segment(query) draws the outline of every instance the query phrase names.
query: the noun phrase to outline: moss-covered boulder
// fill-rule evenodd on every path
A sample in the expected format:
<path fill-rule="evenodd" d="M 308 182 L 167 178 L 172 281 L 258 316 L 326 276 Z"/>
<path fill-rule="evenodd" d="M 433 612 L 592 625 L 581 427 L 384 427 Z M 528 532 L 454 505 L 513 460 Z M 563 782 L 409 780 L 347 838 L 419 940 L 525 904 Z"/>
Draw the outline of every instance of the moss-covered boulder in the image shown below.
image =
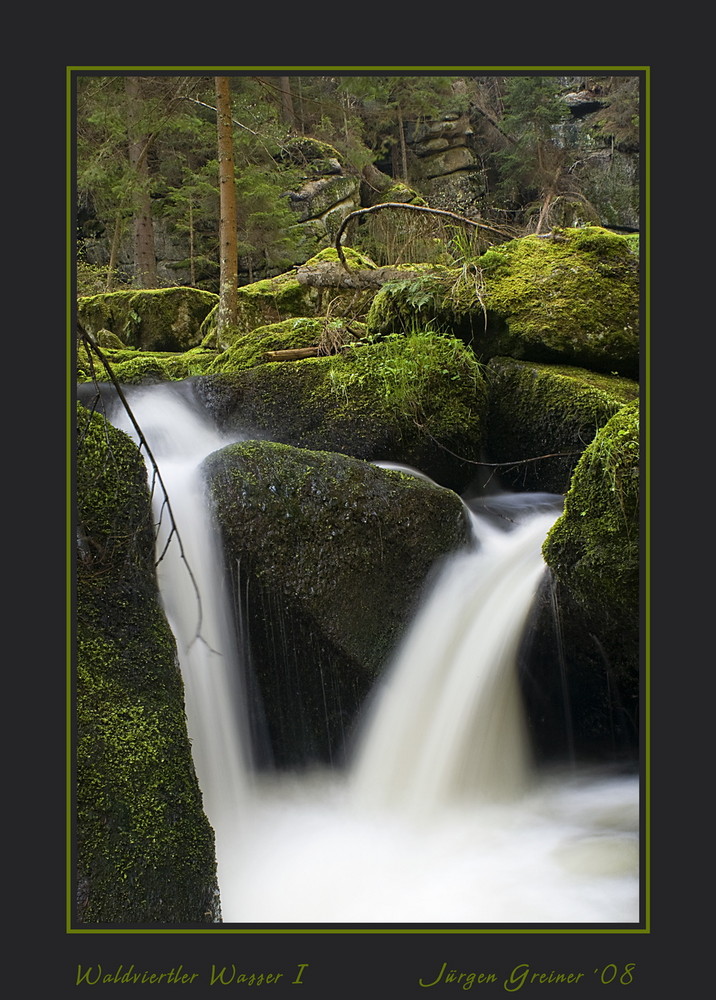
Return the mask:
<path fill-rule="evenodd" d="M 77 580 L 76 745 L 77 919 L 83 924 L 208 924 L 220 919 L 213 832 L 205 816 L 185 724 L 183 692 L 174 639 L 159 603 L 154 565 L 153 521 L 144 463 L 132 440 L 99 417 L 78 406 L 77 429 Z"/>
<path fill-rule="evenodd" d="M 624 405 L 639 398 L 639 383 L 629 379 L 575 367 L 551 365 L 520 361 L 510 358 L 493 358 L 485 369 L 490 399 L 488 422 L 487 453 L 492 463 L 515 462 L 499 468 L 499 476 L 504 487 L 512 489 L 566 493 L 579 457 L 601 427 Z M 551 456 L 536 461 L 537 456 Z"/>
<path fill-rule="evenodd" d="M 482 370 L 471 352 L 459 339 L 417 334 L 411 337 L 395 336 L 371 345 L 352 348 L 336 355 L 289 362 L 271 362 L 231 374 L 208 375 L 196 380 L 195 390 L 222 429 L 316 450 L 329 450 L 372 461 L 393 461 L 415 466 L 441 484 L 460 491 L 474 477 L 485 434 L 487 392 Z"/>
<path fill-rule="evenodd" d="M 578 365 L 598 371 L 614 372 L 631 377 L 639 377 L 639 260 L 632 240 L 597 226 L 586 226 L 578 229 L 566 229 L 546 237 L 530 236 L 495 248 L 482 255 L 479 262 L 485 284 L 485 302 L 493 338 L 505 347 L 499 352 L 510 356 Z"/>
<path fill-rule="evenodd" d="M 117 380 L 123 384 L 138 384 L 180 380 L 205 373 L 210 370 L 216 358 L 216 352 L 199 348 L 194 348 L 188 351 L 180 353 L 145 351 L 125 349 L 103 349 L 102 353 Z M 76 373 L 77 382 L 108 381 L 109 375 L 103 363 L 93 353 L 88 351 L 85 345 L 81 344 L 78 350 Z"/>
<path fill-rule="evenodd" d="M 247 334 L 256 329 L 292 318 L 329 316 L 364 319 L 376 289 L 358 289 L 341 285 L 332 286 L 324 284 L 319 286 L 302 279 L 302 275 L 310 275 L 311 268 L 326 262 L 335 262 L 339 259 L 334 248 L 327 247 L 311 258 L 301 268 L 239 287 L 236 326 L 217 337 L 216 322 L 218 310 L 214 309 L 204 321 L 201 332 L 203 346 L 223 351 L 230 347 L 235 337 Z M 364 255 L 352 250 L 346 250 L 346 257 L 350 265 L 356 268 L 374 268 L 375 264 Z"/>
<path fill-rule="evenodd" d="M 322 347 L 325 354 L 333 353 L 340 347 L 359 340 L 365 333 L 365 326 L 362 322 L 328 318 L 297 317 L 260 327 L 247 334 L 237 335 L 228 349 L 217 354 L 206 369 L 205 374 L 230 373 L 244 370 L 266 362 L 267 352 L 316 347 Z"/>
<path fill-rule="evenodd" d="M 597 758 L 634 756 L 638 752 L 640 643 L 639 452 L 639 405 L 637 400 L 622 407 L 596 435 L 579 460 L 565 502 L 564 513 L 553 526 L 543 546 L 544 559 L 551 571 L 551 583 L 541 596 L 542 604 L 537 613 L 541 623 L 532 631 L 536 647 L 525 683 L 530 719 L 538 743 L 548 755 L 565 754 Z"/>
<path fill-rule="evenodd" d="M 635 401 L 620 409 L 597 434 L 580 459 L 565 501 L 564 513 L 550 532 L 544 547 L 545 560 L 557 578 L 568 587 L 580 605 L 593 616 L 600 633 L 614 637 L 617 652 L 630 654 L 617 657 L 626 664 L 634 664 L 634 647 L 627 642 L 638 635 L 639 607 L 639 497 L 640 492 L 639 461 L 639 402 Z"/>
<path fill-rule="evenodd" d="M 146 290 L 126 290 L 78 298 L 78 321 L 88 333 L 95 335 L 101 330 L 111 331 L 127 346 L 149 351 L 183 352 L 199 345 L 201 338 L 200 330 L 205 319 L 218 301 L 218 296 L 206 291 L 183 286 Z"/>
<path fill-rule="evenodd" d="M 594 225 L 558 231 L 546 237 L 532 236 L 514 240 L 486 251 L 471 268 L 447 268 L 419 278 L 384 286 L 373 301 L 366 321 L 371 334 L 412 328 L 417 319 L 464 338 L 483 361 L 498 354 L 526 360 L 573 365 L 638 378 L 639 365 L 639 259 L 633 240 Z"/>
<path fill-rule="evenodd" d="M 308 136 L 294 136 L 283 145 L 278 157 L 284 165 L 298 169 L 300 177 L 304 180 L 312 180 L 322 177 L 342 174 L 343 168 L 343 158 L 341 154 L 335 147 L 328 143 Z"/>
<path fill-rule="evenodd" d="M 469 530 L 462 502 L 456 494 L 419 478 L 333 453 L 305 450 L 266 441 L 246 441 L 215 452 L 204 463 L 212 503 L 224 540 L 227 563 L 232 572 L 236 600 L 242 609 L 244 629 L 250 638 L 250 666 L 263 703 L 274 762 L 283 766 L 294 766 L 314 760 L 340 760 L 358 708 L 408 623 L 428 575 L 437 560 L 468 542 Z"/>

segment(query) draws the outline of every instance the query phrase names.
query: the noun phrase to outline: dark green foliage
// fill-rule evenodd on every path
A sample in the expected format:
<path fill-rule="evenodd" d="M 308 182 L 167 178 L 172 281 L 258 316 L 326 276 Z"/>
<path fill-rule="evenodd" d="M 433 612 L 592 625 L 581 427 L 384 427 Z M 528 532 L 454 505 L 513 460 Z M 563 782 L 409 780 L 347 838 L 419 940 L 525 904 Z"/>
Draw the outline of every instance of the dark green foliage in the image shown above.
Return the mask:
<path fill-rule="evenodd" d="M 559 88 L 554 78 L 549 76 L 518 76 L 506 79 L 504 100 L 505 112 L 500 125 L 512 141 L 494 154 L 500 177 L 499 192 L 510 201 L 517 201 L 538 195 L 559 168 L 564 154 L 556 141 L 555 126 L 569 117 L 568 107 L 558 98 Z"/>
<path fill-rule="evenodd" d="M 464 118 L 475 186 L 467 214 L 512 227 L 514 234 L 585 223 L 616 224 L 625 216 L 638 227 L 639 76 L 603 77 L 584 83 L 548 73 L 508 78 L 435 75 L 290 76 L 293 114 L 285 114 L 277 77 L 236 76 L 231 78 L 237 182 L 242 282 L 269 276 L 313 253 L 317 243 L 297 223 L 289 204 L 293 193 L 325 177 L 360 178 L 368 197 L 418 203 L 433 197 L 421 179 L 420 154 L 410 151 L 410 142 L 427 124 Z M 101 259 L 115 255 L 112 281 L 131 281 L 133 201 L 139 186 L 148 184 L 153 215 L 166 259 L 160 284 L 185 282 L 217 293 L 219 203 L 213 77 L 147 74 L 133 100 L 131 131 L 145 136 L 149 180 L 140 178 L 128 158 L 130 120 L 122 76 L 78 76 L 77 146 L 78 248 L 87 266 L 108 271 Z M 380 263 L 394 263 L 401 251 L 396 228 L 385 218 L 371 219 L 355 239 L 369 247 Z M 593 112 L 583 122 L 572 114 L 564 96 L 573 86 L 588 86 L 594 91 Z M 439 260 L 439 250 L 424 225 L 408 241 L 420 260 Z M 393 194 L 375 191 L 368 177 L 382 176 L 394 185 Z M 379 242 L 384 238 L 391 251 L 384 260 Z M 182 272 L 174 282 L 166 273 Z M 450 197 L 459 200 L 459 186 Z"/>

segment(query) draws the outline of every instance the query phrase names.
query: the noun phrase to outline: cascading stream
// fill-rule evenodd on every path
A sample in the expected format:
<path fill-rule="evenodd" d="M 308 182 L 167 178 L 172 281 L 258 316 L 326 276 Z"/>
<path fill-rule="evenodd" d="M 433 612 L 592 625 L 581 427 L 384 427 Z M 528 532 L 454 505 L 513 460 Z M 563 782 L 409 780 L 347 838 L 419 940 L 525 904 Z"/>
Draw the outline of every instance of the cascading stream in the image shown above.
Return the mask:
<path fill-rule="evenodd" d="M 527 786 L 529 753 L 515 662 L 524 625 L 544 568 L 540 547 L 557 513 L 538 514 L 509 533 L 490 526 L 486 520 L 474 519 L 474 530 L 480 540 L 479 551 L 453 558 L 414 624 L 398 658 L 376 692 L 373 713 L 363 733 L 351 780 L 355 796 L 364 803 L 399 803 L 403 806 L 428 812 L 464 797 L 492 800 L 512 798 Z"/>
<path fill-rule="evenodd" d="M 177 642 L 178 656 L 184 684 L 188 732 L 206 813 L 214 829 L 220 882 L 228 876 L 235 828 L 246 808 L 250 778 L 250 753 L 242 671 L 237 652 L 231 598 L 226 592 L 222 554 L 208 510 L 200 466 L 205 456 L 233 441 L 219 434 L 206 417 L 193 407 L 179 386 L 171 384 L 128 390 L 130 406 L 158 466 L 178 533 L 167 542 L 173 526 L 160 484 L 154 483 L 153 507 L 158 527 L 156 550 L 160 558 L 157 569 L 161 601 Z M 117 426 L 138 439 L 125 410 L 117 407 L 113 419 Z"/>
<path fill-rule="evenodd" d="M 230 600 L 224 589 L 223 562 L 208 515 L 199 469 L 204 456 L 227 444 L 176 385 L 134 390 L 129 402 L 161 470 L 186 556 L 173 538 L 157 567 L 163 604 L 177 640 L 185 686 L 189 734 L 206 811 L 215 832 L 223 920 L 228 923 L 396 924 L 495 923 L 632 923 L 638 921 L 638 777 L 574 769 L 539 776 L 532 770 L 516 673 L 516 655 L 535 590 L 545 569 L 541 544 L 557 513 L 553 498 L 505 498 L 515 527 L 505 530 L 487 516 L 473 517 L 476 550 L 451 558 L 426 597 L 404 641 L 366 706 L 348 768 L 319 768 L 301 773 L 253 774 L 245 736 L 250 731 Z M 170 524 L 164 511 L 157 551 L 162 553 Z M 134 435 L 127 420 L 117 416 L 113 421 Z M 157 517 L 164 497 L 155 489 Z M 527 502 L 537 510 L 519 510 Z"/>

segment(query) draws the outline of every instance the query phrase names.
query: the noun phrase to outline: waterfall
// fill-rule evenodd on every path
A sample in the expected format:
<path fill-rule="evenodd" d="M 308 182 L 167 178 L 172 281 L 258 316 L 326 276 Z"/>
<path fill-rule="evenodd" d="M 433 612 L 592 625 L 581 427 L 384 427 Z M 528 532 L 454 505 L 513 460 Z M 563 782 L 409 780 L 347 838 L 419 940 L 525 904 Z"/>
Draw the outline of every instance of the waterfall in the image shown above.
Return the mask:
<path fill-rule="evenodd" d="M 516 668 L 516 658 L 523 627 L 544 568 L 540 548 L 547 531 L 556 518 L 557 512 L 536 514 L 510 533 L 491 526 L 486 519 L 475 519 L 473 531 L 480 537 L 477 551 L 457 556 L 449 564 L 414 624 L 398 658 L 375 693 L 372 716 L 362 736 L 352 778 L 355 795 L 364 803 L 401 803 L 414 809 L 433 810 L 457 798 L 478 796 L 490 800 L 513 797 L 526 786 L 529 755 Z"/>
<path fill-rule="evenodd" d="M 178 657 L 184 685 L 188 733 L 205 811 L 214 830 L 220 883 L 230 870 L 234 832 L 247 802 L 251 762 L 243 678 L 236 645 L 232 598 L 226 589 L 222 552 L 209 514 L 200 467 L 204 457 L 234 440 L 219 434 L 206 416 L 193 406 L 182 384 L 167 384 L 142 388 L 124 388 L 131 408 L 158 467 L 167 496 L 158 481 L 153 483 L 152 500 L 157 529 L 158 581 L 162 605 L 177 642 Z M 111 416 L 114 424 L 139 440 L 124 408 L 117 407 Z M 148 461 L 150 482 L 154 472 Z"/>
<path fill-rule="evenodd" d="M 247 739 L 248 715 L 229 596 L 224 591 L 223 563 L 209 518 L 198 467 L 206 455 L 228 443 L 194 407 L 180 384 L 132 390 L 130 404 L 158 464 L 184 550 L 172 536 L 161 490 L 154 488 L 155 513 L 160 524 L 158 576 L 163 604 L 176 637 L 185 687 L 189 735 L 207 817 L 214 826 L 223 921 L 238 924 L 351 924 L 634 923 L 639 919 L 638 862 L 639 785 L 637 775 L 584 768 L 537 774 L 531 763 L 516 672 L 516 657 L 534 593 L 545 570 L 540 547 L 557 514 L 553 497 L 497 498 L 495 511 L 473 515 L 474 549 L 449 559 L 426 596 L 405 639 L 370 698 L 357 733 L 353 758 L 344 769 L 319 767 L 300 773 L 254 773 Z M 136 437 L 126 418 L 114 414 L 112 421 Z"/>

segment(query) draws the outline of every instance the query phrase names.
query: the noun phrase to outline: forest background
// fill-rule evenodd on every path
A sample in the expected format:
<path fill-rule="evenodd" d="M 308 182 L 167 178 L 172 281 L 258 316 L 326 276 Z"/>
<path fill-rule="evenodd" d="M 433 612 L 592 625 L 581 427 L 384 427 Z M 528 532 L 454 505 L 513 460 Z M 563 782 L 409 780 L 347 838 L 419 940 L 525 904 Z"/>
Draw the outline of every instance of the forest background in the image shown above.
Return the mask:
<path fill-rule="evenodd" d="M 328 158 L 337 153 L 339 172 L 356 183 L 363 207 L 382 201 L 421 204 L 454 211 L 483 223 L 481 234 L 510 238 L 560 225 L 601 224 L 623 232 L 639 230 L 640 77 L 634 74 L 574 77 L 554 74 L 479 75 L 234 75 L 224 78 L 159 73 L 145 76 L 94 74 L 76 76 L 76 182 L 77 294 L 183 284 L 219 293 L 222 267 L 229 267 L 238 286 L 282 272 L 305 260 L 320 247 L 306 242 L 306 228 L 297 221 L 308 173 L 305 138 L 323 143 Z M 465 232 L 442 218 L 387 211 L 364 218 L 351 234 L 351 243 L 381 265 L 412 261 L 459 263 L 466 253 Z M 441 147 L 450 145 L 445 175 L 460 178 L 460 187 L 437 188 L 424 155 Z M 232 160 L 235 203 L 228 209 L 236 222 L 222 232 L 221 166 Z M 221 152 L 217 139 L 217 108 L 222 98 L 230 118 L 229 143 Z M 356 205 L 347 201 L 327 224 L 323 245 L 329 245 L 339 222 Z M 219 78 L 227 85 L 224 97 L 218 91 Z M 436 120 L 443 130 L 429 129 Z"/>

